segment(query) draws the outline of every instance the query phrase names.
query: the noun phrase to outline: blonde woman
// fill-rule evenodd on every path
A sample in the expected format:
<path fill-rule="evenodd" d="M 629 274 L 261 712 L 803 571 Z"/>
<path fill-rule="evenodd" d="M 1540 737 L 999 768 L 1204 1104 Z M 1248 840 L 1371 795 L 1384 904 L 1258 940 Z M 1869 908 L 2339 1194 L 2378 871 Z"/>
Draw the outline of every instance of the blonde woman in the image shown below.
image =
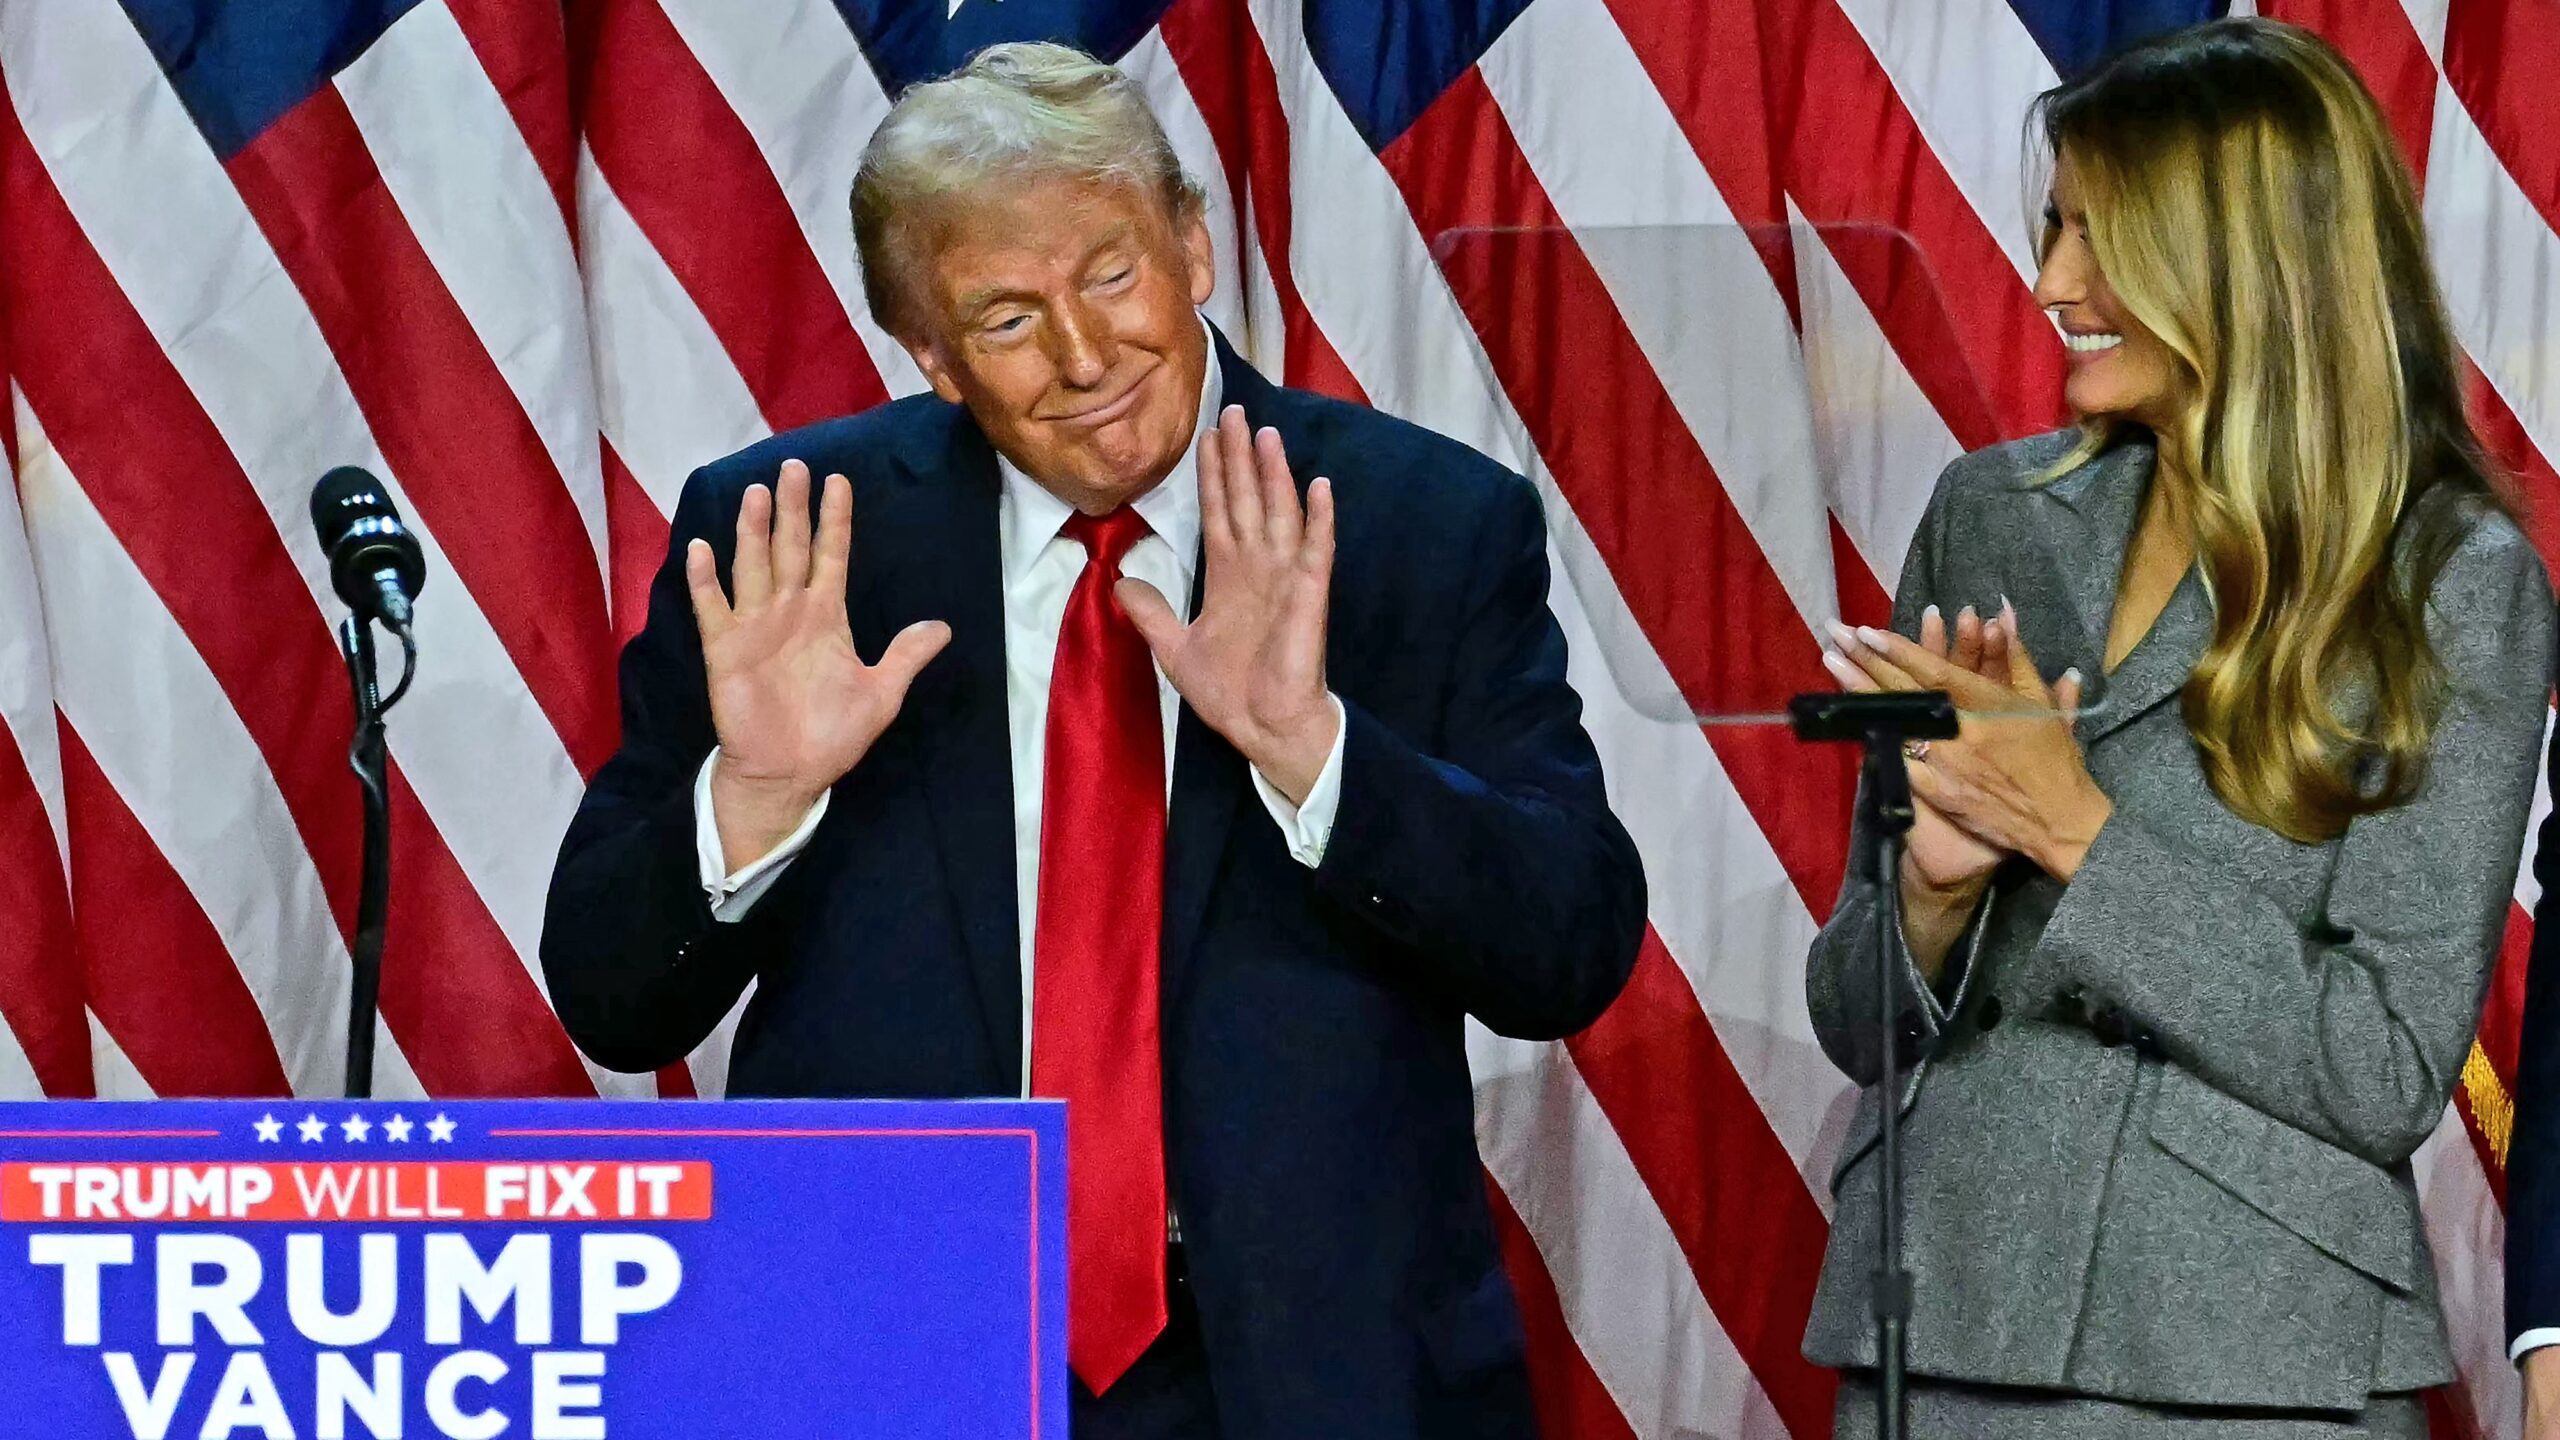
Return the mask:
<path fill-rule="evenodd" d="M 2250 1440 L 2426 1434 L 2418 1391 L 2454 1376 L 2408 1160 L 2439 1121 L 2464 1059 L 2510 896 L 2546 710 L 2554 621 L 2543 567 L 2492 492 L 2459 403 L 2453 346 L 2428 267 L 2414 191 L 2373 102 L 2333 50 L 2298 28 L 2234 19 L 2153 41 L 2044 96 L 2038 115 L 2054 168 L 2037 294 L 2068 337 L 2074 429 L 1965 456 L 1941 478 L 1902 573 L 1894 633 L 1842 630 L 1828 664 L 1849 688 L 1947 688 L 1970 713 L 1963 737 L 1908 751 L 1917 820 L 1895 895 L 1853 880 L 1810 952 L 1810 1010 L 1827 1053 L 1867 1091 L 1834 1178 L 1838 1208 L 1805 1353 L 1843 1371 L 1840 1434 L 1873 1433 L 1870 1277 L 1877 1222 L 1874 905 L 1898 900 L 1907 969 L 1895 1006 L 1920 1058 L 1905 1075 L 1912 1433 L 1987 1439 L 2204 1434 Z"/>

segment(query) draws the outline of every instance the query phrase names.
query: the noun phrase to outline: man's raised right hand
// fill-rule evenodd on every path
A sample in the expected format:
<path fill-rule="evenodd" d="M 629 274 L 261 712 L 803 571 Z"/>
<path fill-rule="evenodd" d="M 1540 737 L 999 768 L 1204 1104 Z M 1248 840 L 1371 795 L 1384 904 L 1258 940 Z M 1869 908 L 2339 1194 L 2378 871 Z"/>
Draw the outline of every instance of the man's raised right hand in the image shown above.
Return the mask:
<path fill-rule="evenodd" d="M 733 872 L 769 853 L 791 833 L 830 786 L 850 772 L 895 717 L 916 675 L 950 640 L 950 628 L 941 621 L 919 622 L 898 634 L 875 666 L 863 664 L 852 642 L 846 604 L 853 490 L 843 475 L 827 476 L 813 548 L 809 514 L 809 469 L 797 459 L 783 462 L 777 487 L 750 486 L 738 512 L 730 596 L 722 593 L 710 544 L 699 537 L 687 546 L 686 577 L 703 647 L 711 709 L 721 754 L 712 775 L 712 804 L 726 865 Z"/>

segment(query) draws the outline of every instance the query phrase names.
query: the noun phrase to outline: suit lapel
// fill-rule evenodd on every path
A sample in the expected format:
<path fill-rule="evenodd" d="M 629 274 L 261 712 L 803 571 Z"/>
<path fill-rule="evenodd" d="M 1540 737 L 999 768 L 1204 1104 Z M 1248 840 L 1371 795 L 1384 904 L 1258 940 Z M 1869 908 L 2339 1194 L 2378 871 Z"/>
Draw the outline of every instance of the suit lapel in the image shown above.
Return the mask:
<path fill-rule="evenodd" d="M 882 641 L 915 620 L 945 619 L 953 632 L 949 645 L 919 676 L 906 705 L 922 757 L 935 840 L 1000 1073 L 1015 1078 L 1022 1048 L 1022 971 L 1015 887 L 1013 805 L 995 455 L 974 424 L 955 414 L 946 453 L 921 467 L 913 482 L 876 501 L 854 521 L 859 532 L 875 541 L 873 590 L 884 624 Z"/>
<path fill-rule="evenodd" d="M 1241 798 L 1250 785 L 1247 765 L 1234 747 L 1205 723 L 1186 701 L 1179 709 L 1168 823 L 1162 941 L 1162 987 L 1169 1007 L 1181 995 L 1214 882 L 1225 853 Z M 1213 326 L 1214 350 L 1210 363 L 1220 365 L 1225 403 L 1241 406 L 1253 427 L 1279 423 L 1274 402 L 1279 392 L 1235 354 Z M 1206 592 L 1205 546 L 1194 556 L 1191 613 L 1197 615 Z M 1303 469 L 1303 456 L 1291 453 L 1292 466 Z"/>
<path fill-rule="evenodd" d="M 2182 689 L 2210 632 L 2211 609 L 2197 574 L 2186 575 L 2149 631 L 2111 675 L 2103 663 L 2126 558 L 2154 466 L 2154 449 L 2146 442 L 2120 443 L 2075 471 L 2039 486 L 2028 481 L 2029 533 L 2044 538 L 2034 546 L 2034 573 L 2020 577 L 2020 589 L 2038 590 L 2067 599 L 2068 622 L 2041 615 L 2021 601 L 2024 635 L 2048 682 L 2067 667 L 2078 667 L 2084 678 L 2084 715 L 2079 731 L 2083 744 L 2094 743 Z"/>

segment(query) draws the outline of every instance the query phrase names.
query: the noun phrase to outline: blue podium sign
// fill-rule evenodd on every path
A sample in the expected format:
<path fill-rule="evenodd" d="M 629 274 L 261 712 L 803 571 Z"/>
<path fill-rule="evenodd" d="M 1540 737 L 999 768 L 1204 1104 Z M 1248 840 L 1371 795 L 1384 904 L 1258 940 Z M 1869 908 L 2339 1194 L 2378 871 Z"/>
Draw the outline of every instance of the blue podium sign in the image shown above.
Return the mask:
<path fill-rule="evenodd" d="M 1050 1102 L 175 1102 L 0 1104 L 1 1434 L 89 1437 L 449 1437 L 579 1440 L 732 1437 L 1065 1437 L 1064 1109 Z"/>

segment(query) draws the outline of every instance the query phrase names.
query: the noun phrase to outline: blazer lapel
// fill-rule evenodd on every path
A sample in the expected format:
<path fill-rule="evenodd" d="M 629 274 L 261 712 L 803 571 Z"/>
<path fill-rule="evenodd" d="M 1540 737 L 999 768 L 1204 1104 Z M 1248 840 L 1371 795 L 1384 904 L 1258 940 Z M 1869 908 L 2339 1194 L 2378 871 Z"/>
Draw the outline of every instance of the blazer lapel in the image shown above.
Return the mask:
<path fill-rule="evenodd" d="M 1014 1084 L 1022 1051 L 1022 971 L 1015 885 L 1012 777 L 1004 646 L 1003 591 L 997 508 L 999 482 L 993 450 L 966 416 L 954 416 L 947 452 L 919 469 L 915 482 L 871 504 L 855 521 L 858 532 L 878 540 L 871 583 L 887 637 L 916 620 L 942 619 L 952 628 L 949 646 L 920 673 L 905 706 L 922 759 L 934 835 L 998 1069 Z"/>
<path fill-rule="evenodd" d="M 1161 957 L 1163 990 L 1169 1005 L 1182 991 L 1208 902 L 1244 792 L 1250 788 L 1247 766 L 1240 754 L 1184 703 L 1179 710 L 1168 826 Z M 1221 366 L 1224 402 L 1241 406 L 1251 426 L 1278 425 L 1276 389 L 1236 355 L 1213 326 L 1214 352 L 1210 362 Z M 1206 591 L 1205 547 L 1194 558 L 1191 611 L 1196 617 Z M 1292 468 L 1304 470 L 1306 458 L 1292 451 Z"/>

